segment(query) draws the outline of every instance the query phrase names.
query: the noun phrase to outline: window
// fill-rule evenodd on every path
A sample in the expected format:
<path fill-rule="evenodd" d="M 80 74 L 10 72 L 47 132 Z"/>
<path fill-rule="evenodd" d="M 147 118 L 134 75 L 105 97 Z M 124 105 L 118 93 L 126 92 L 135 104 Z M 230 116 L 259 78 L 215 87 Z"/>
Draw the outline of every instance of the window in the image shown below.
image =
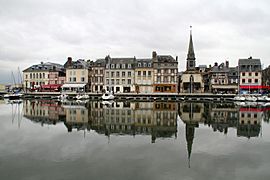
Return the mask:
<path fill-rule="evenodd" d="M 143 71 L 143 76 L 146 76 L 146 71 Z"/>
<path fill-rule="evenodd" d="M 128 68 L 130 69 L 131 68 L 131 64 L 128 64 Z"/>
<path fill-rule="evenodd" d="M 166 76 L 164 76 L 164 82 L 168 82 L 168 77 Z"/>
<path fill-rule="evenodd" d="M 171 73 L 175 73 L 175 69 L 171 69 Z"/>
<path fill-rule="evenodd" d="M 98 70 L 95 70 L 95 74 L 98 74 Z M 82 75 L 84 75 L 84 71 L 82 71 Z"/>
<path fill-rule="evenodd" d="M 128 75 L 128 77 L 131 77 L 131 72 L 129 70 Z"/>
<path fill-rule="evenodd" d="M 242 79 L 242 83 L 245 83 L 245 79 Z"/>
<path fill-rule="evenodd" d="M 122 72 L 122 77 L 125 77 L 125 72 Z"/>
<path fill-rule="evenodd" d="M 242 72 L 242 76 L 245 76 L 245 72 Z"/>
<path fill-rule="evenodd" d="M 120 68 L 120 64 L 116 64 L 116 68 L 120 69 L 118 68 Z"/>
<path fill-rule="evenodd" d="M 251 83 L 252 81 L 252 79 L 248 79 L 248 83 Z"/>
<path fill-rule="evenodd" d="M 258 76 L 258 72 L 257 73 L 256 71 L 255 76 Z"/>
<path fill-rule="evenodd" d="M 138 67 L 141 67 L 141 63 L 138 63 Z"/>
<path fill-rule="evenodd" d="M 138 71 L 138 76 L 141 76 L 141 71 Z"/>
<path fill-rule="evenodd" d="M 173 76 L 171 76 L 171 82 L 174 82 L 175 81 L 175 77 Z"/>
<path fill-rule="evenodd" d="M 115 65 L 114 67 L 114 64 L 111 64 L 111 69 L 114 69 Z"/>
<path fill-rule="evenodd" d="M 157 82 L 161 82 L 161 77 L 159 76 L 157 76 Z"/>
<path fill-rule="evenodd" d="M 106 79 L 106 84 L 109 84 L 109 79 Z"/>
<path fill-rule="evenodd" d="M 100 82 L 103 83 L 103 77 L 100 77 Z"/>
<path fill-rule="evenodd" d="M 122 84 L 125 84 L 125 79 L 122 79 Z"/>
<path fill-rule="evenodd" d="M 120 72 L 118 70 L 116 73 L 116 77 L 119 77 L 120 76 Z"/>
<path fill-rule="evenodd" d="M 72 78 L 70 76 L 69 81 L 72 82 Z"/>
<path fill-rule="evenodd" d="M 114 85 L 114 79 L 111 79 L 111 84 Z"/>
<path fill-rule="evenodd" d="M 164 69 L 164 73 L 168 73 L 168 70 L 166 69 Z"/>
<path fill-rule="evenodd" d="M 73 71 L 73 75 L 76 75 L 76 71 Z"/>
<path fill-rule="evenodd" d="M 45 73 L 43 73 L 43 78 L 45 78 Z"/>
<path fill-rule="evenodd" d="M 158 68 L 157 73 L 161 73 L 161 69 L 159 69 Z"/>
<path fill-rule="evenodd" d="M 151 67 L 151 63 L 148 63 L 148 67 Z"/>
<path fill-rule="evenodd" d="M 83 77 L 81 77 L 81 82 L 84 82 L 85 80 L 85 78 Z"/>
<path fill-rule="evenodd" d="M 106 77 L 109 77 L 109 72 L 106 72 Z"/>
<path fill-rule="evenodd" d="M 95 82 L 98 82 L 98 77 L 95 77 Z"/>
<path fill-rule="evenodd" d="M 25 79 L 28 79 L 28 75 L 26 73 Z"/>
<path fill-rule="evenodd" d="M 147 63 L 144 63 L 144 67 L 147 67 Z"/>
<path fill-rule="evenodd" d="M 252 74 L 253 73 L 249 72 L 249 76 L 252 76 Z"/>
<path fill-rule="evenodd" d="M 125 64 L 122 64 L 122 69 L 125 69 Z"/>
<path fill-rule="evenodd" d="M 111 72 L 111 77 L 114 77 L 114 72 Z"/>
<path fill-rule="evenodd" d="M 73 77 L 73 82 L 76 82 L 76 77 Z"/>
<path fill-rule="evenodd" d="M 151 76 L 151 71 L 148 71 L 148 76 Z"/>
<path fill-rule="evenodd" d="M 128 84 L 131 84 L 131 79 L 128 79 Z"/>
<path fill-rule="evenodd" d="M 258 79 L 255 79 L 255 83 L 258 83 Z"/>
<path fill-rule="evenodd" d="M 103 70 L 100 70 L 100 74 L 103 74 Z"/>
<path fill-rule="evenodd" d="M 72 71 L 69 71 L 69 74 L 72 75 Z"/>
<path fill-rule="evenodd" d="M 116 79 L 116 84 L 119 85 L 119 79 Z"/>

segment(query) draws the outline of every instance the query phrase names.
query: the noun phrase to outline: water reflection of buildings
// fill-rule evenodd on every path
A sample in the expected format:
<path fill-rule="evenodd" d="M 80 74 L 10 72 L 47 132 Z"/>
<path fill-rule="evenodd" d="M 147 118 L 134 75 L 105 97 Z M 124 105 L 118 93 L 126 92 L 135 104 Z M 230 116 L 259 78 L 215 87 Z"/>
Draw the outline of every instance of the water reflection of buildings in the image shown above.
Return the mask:
<path fill-rule="evenodd" d="M 176 138 L 177 128 L 177 103 L 173 102 L 172 103 L 152 102 L 115 102 L 108 106 L 101 103 L 103 102 L 91 101 L 86 103 L 73 101 L 62 104 L 58 102 L 46 100 L 48 101 L 24 101 L 24 116 L 30 120 L 44 124 L 55 124 L 58 122 L 63 121 L 69 133 L 74 129 L 79 130 L 86 130 L 88 131 L 93 130 L 100 134 L 104 134 L 109 137 L 111 134 L 118 135 L 151 135 L 151 141 L 155 142 L 156 138 L 163 138 L 175 136 Z"/>
<path fill-rule="evenodd" d="M 265 108 L 258 107 L 239 107 L 232 103 L 202 103 L 186 102 L 182 102 L 184 103 L 179 103 L 179 107 L 178 111 L 180 118 L 185 124 L 186 133 L 186 137 L 188 156 L 188 160 L 190 164 L 190 162 L 192 147 L 195 135 L 195 129 L 199 127 L 200 124 L 205 125 L 212 127 L 214 131 L 218 131 L 227 134 L 229 128 L 233 128 L 237 130 L 237 136 L 241 136 L 249 138 L 259 136 L 261 129 L 261 122 Z"/>
<path fill-rule="evenodd" d="M 259 136 L 261 127 L 261 122 L 263 115 L 263 109 L 254 107 L 241 107 L 239 110 L 239 115 L 240 113 L 239 119 L 239 123 L 237 127 L 237 135 L 240 136 L 244 136 L 249 138 L 251 137 L 255 137 Z"/>
<path fill-rule="evenodd" d="M 41 125 L 46 124 L 55 124 L 61 121 L 64 121 L 65 119 L 66 114 L 64 108 L 60 106 L 61 105 L 57 102 L 49 100 L 41 100 L 39 101 L 24 101 L 23 104 L 23 110 L 24 116 L 34 122 L 41 123 Z"/>
<path fill-rule="evenodd" d="M 177 104 L 175 103 L 140 102 L 117 102 L 113 103 L 110 107 L 107 107 L 98 102 L 91 102 L 91 117 L 89 118 L 91 121 L 91 128 L 95 130 L 99 133 L 103 133 L 108 136 L 112 134 L 124 135 L 125 134 L 132 135 L 134 136 L 138 134 L 151 135 L 152 139 L 152 142 L 155 142 L 156 138 L 163 137 L 172 137 L 174 134 L 176 137 L 177 127 Z"/>

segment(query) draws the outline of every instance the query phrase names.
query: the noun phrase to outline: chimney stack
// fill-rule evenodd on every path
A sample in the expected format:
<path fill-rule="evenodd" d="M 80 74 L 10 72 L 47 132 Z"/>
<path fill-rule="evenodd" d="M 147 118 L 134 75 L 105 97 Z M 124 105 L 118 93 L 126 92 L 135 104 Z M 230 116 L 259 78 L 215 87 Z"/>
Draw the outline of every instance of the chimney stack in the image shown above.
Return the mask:
<path fill-rule="evenodd" d="M 157 55 L 156 51 L 153 51 L 152 53 L 152 57 L 153 59 L 157 57 Z"/>
<path fill-rule="evenodd" d="M 229 68 L 229 61 L 226 61 L 226 67 Z"/>

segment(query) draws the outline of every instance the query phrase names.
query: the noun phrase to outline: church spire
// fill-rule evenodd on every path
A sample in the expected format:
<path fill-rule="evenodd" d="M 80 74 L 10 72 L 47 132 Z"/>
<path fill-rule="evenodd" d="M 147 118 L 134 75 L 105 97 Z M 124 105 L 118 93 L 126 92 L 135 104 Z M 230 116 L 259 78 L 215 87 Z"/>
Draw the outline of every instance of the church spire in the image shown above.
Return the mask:
<path fill-rule="evenodd" d="M 192 26 L 190 26 L 190 37 L 188 50 L 187 59 L 187 70 L 195 70 L 195 58 L 196 60 L 195 56 L 193 44 L 192 35 Z"/>

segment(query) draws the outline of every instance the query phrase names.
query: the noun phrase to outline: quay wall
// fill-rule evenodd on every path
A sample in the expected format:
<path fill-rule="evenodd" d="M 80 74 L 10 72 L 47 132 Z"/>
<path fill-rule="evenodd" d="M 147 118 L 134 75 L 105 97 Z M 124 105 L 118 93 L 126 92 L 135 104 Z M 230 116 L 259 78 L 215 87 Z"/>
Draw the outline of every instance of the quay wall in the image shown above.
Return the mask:
<path fill-rule="evenodd" d="M 124 98 L 130 97 L 137 98 L 147 98 L 145 97 L 151 98 L 160 97 L 175 98 L 173 97 L 182 98 L 190 98 L 188 97 L 195 98 L 232 98 L 236 95 L 234 94 L 221 94 L 203 93 L 150 93 L 152 94 L 148 93 L 114 93 L 115 97 Z M 25 93 L 25 95 L 32 96 L 57 96 L 61 94 L 60 92 L 28 92 L 30 93 Z M 85 93 L 88 94 L 90 96 L 97 97 L 101 97 L 102 95 L 102 93 Z M 71 96 L 75 96 L 79 93 L 73 92 L 67 92 L 69 93 L 64 93 Z"/>

